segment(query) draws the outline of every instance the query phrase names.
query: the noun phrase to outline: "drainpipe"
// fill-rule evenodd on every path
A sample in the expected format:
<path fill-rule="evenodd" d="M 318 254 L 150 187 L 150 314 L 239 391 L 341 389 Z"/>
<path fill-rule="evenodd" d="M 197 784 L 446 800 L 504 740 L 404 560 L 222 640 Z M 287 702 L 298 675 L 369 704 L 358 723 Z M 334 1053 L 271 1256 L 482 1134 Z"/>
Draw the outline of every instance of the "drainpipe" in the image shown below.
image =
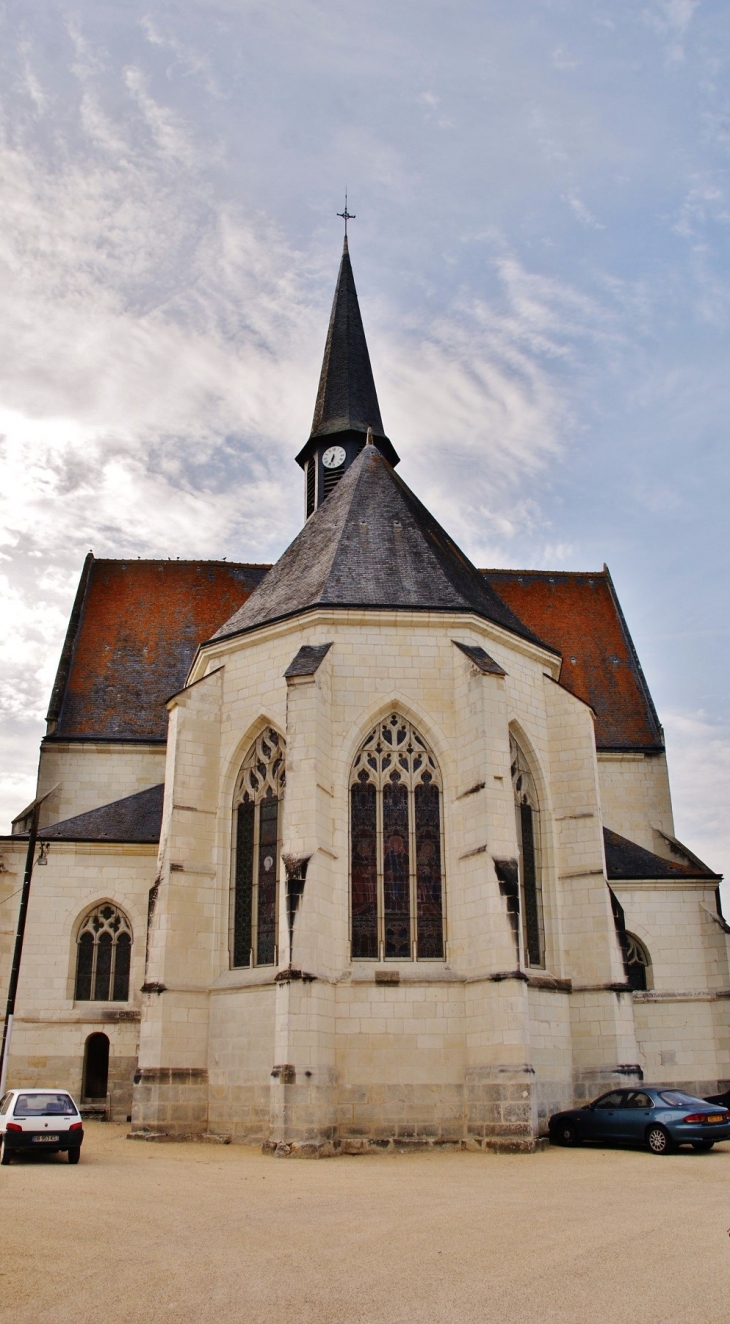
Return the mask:
<path fill-rule="evenodd" d="M 42 804 L 57 788 L 57 786 L 35 801 L 32 809 L 30 832 L 17 926 L 13 959 L 10 976 L 2 1041 L 0 1049 L 0 1098 L 4 1095 L 6 1082 L 17 991 L 32 877 L 40 811 Z"/>

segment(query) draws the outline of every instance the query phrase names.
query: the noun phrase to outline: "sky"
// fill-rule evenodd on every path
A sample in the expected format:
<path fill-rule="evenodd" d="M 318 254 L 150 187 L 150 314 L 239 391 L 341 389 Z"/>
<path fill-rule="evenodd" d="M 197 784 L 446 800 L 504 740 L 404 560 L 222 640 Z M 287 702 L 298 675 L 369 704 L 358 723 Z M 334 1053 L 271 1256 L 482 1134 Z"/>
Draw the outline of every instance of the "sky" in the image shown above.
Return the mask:
<path fill-rule="evenodd" d="M 83 555 L 274 560 L 302 525 L 302 476 L 293 458 L 308 436 L 341 243 L 344 190 L 349 189 L 351 255 L 386 429 L 400 454 L 402 475 L 478 565 L 590 570 L 609 565 L 666 733 L 678 836 L 717 869 L 730 875 L 730 702 L 726 659 L 730 637 L 727 582 L 730 275 L 730 6 L 710 0 L 368 0 L 183 0 L 5 1 L 0 14 L 0 734 L 0 820 L 2 831 L 31 798 L 45 713 Z"/>

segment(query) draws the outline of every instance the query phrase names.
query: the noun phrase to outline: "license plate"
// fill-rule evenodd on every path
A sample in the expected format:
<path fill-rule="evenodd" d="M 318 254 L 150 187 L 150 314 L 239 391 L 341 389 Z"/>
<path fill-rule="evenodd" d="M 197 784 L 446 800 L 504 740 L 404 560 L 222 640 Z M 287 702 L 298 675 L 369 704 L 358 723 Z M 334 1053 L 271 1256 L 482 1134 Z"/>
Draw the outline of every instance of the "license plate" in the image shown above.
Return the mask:
<path fill-rule="evenodd" d="M 37 1135 L 33 1137 L 33 1143 L 58 1143 L 60 1139 L 59 1135 Z"/>
<path fill-rule="evenodd" d="M 708 1115 L 706 1119 L 707 1123 L 719 1123 L 725 1120 L 723 1114 L 716 1114 L 714 1115 Z"/>

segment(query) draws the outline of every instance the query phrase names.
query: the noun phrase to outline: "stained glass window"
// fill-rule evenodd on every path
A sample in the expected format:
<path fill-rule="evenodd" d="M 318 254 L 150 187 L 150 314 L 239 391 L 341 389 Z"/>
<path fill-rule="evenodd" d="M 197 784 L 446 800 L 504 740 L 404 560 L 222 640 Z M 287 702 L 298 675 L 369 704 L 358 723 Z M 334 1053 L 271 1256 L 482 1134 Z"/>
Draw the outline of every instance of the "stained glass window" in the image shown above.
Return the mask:
<path fill-rule="evenodd" d="M 122 932 L 117 935 L 115 967 L 112 988 L 112 1001 L 122 1001 L 127 999 L 128 995 L 131 955 L 131 939 L 129 933 Z"/>
<path fill-rule="evenodd" d="M 408 788 L 401 782 L 399 772 L 394 771 L 382 790 L 383 816 L 383 901 L 386 957 L 410 959 L 411 927 L 409 848 L 409 803 Z"/>
<path fill-rule="evenodd" d="M 378 958 L 378 893 L 376 788 L 367 778 L 367 773 L 361 773 L 364 783 L 360 779 L 351 788 L 351 894 L 352 954 L 354 958 Z"/>
<path fill-rule="evenodd" d="M 440 775 L 434 755 L 419 732 L 408 721 L 394 712 L 372 730 L 359 749 L 352 767 L 350 790 L 351 828 L 351 951 L 353 959 L 444 959 L 443 884 Z"/>
<path fill-rule="evenodd" d="M 98 906 L 86 916 L 80 928 L 77 939 L 75 994 L 75 1001 L 128 1001 L 132 935 L 128 919 L 118 907 L 106 902 Z"/>
<path fill-rule="evenodd" d="M 543 918 L 539 831 L 539 806 L 534 780 L 527 759 L 513 735 L 510 735 L 511 770 L 514 796 L 518 843 L 520 856 L 520 885 L 525 963 L 529 966 L 544 967 L 544 923 Z"/>
<path fill-rule="evenodd" d="M 94 936 L 92 932 L 86 931 L 81 933 L 78 941 L 77 954 L 75 1000 L 80 1001 L 92 1001 L 91 993 L 95 948 Z"/>
<path fill-rule="evenodd" d="M 233 966 L 245 966 L 251 964 L 252 952 L 252 909 L 254 861 L 253 851 L 255 806 L 251 800 L 239 805 L 236 812 L 237 832 L 234 882 Z"/>
<path fill-rule="evenodd" d="M 272 728 L 266 728 L 254 743 L 245 759 L 237 781 L 234 799 L 234 857 L 232 874 L 231 923 L 231 962 L 234 967 L 275 964 L 277 959 L 278 869 L 280 846 L 280 807 L 285 784 L 285 746 L 283 738 Z"/>
<path fill-rule="evenodd" d="M 417 885 L 416 899 L 419 955 L 423 958 L 442 958 L 444 954 L 443 945 L 443 925 L 440 811 L 440 791 L 426 772 L 421 783 L 414 788 Z"/>

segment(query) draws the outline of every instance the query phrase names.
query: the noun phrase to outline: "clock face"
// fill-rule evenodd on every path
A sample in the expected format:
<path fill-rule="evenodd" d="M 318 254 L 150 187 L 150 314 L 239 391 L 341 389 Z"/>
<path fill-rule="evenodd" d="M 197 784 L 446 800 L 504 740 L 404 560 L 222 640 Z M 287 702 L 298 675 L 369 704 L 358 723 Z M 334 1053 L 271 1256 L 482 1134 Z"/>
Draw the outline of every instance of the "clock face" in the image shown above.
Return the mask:
<path fill-rule="evenodd" d="M 346 452 L 342 446 L 336 445 L 328 448 L 324 453 L 322 457 L 322 462 L 325 468 L 330 469 L 334 469 L 338 468 L 345 462 L 346 456 Z"/>

